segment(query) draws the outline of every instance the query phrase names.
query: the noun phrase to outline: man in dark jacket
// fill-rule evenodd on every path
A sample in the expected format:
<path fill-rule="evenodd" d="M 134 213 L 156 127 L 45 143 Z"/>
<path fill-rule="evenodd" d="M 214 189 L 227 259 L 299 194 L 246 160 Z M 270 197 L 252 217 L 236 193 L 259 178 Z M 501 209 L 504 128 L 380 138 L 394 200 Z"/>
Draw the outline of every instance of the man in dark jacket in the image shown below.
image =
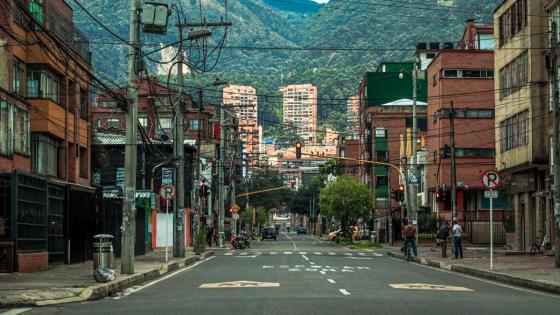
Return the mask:
<path fill-rule="evenodd" d="M 438 231 L 437 236 L 441 249 L 441 253 L 443 258 L 447 258 L 447 246 L 448 238 L 450 231 L 449 222 L 445 220 L 445 223 L 441 225 Z"/>

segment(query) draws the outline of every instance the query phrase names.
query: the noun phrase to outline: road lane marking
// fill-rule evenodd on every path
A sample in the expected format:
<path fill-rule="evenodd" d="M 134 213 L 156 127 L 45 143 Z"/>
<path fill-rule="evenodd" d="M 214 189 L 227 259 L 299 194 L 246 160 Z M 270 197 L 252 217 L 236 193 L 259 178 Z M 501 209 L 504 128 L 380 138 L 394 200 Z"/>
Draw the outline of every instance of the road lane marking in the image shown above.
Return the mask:
<path fill-rule="evenodd" d="M 350 295 L 352 294 L 345 289 L 339 289 L 339 292 L 343 294 L 344 295 Z"/>
<path fill-rule="evenodd" d="M 288 251 L 283 253 L 286 255 L 290 255 L 293 253 L 289 251 Z"/>
<path fill-rule="evenodd" d="M 411 283 L 403 283 L 401 284 L 389 284 L 392 288 L 399 289 L 425 290 L 446 291 L 451 291 L 470 292 L 474 292 L 474 290 L 464 287 L 456 286 L 452 286 L 433 284 Z"/>
<path fill-rule="evenodd" d="M 255 258 L 258 256 L 256 255 L 248 255 L 246 256 L 235 256 L 233 257 L 240 258 Z"/>
<path fill-rule="evenodd" d="M 299 254 L 304 255 L 308 254 L 306 253 L 308 252 L 299 252 Z"/>
<path fill-rule="evenodd" d="M 262 266 L 263 269 L 274 269 L 274 266 Z"/>
<path fill-rule="evenodd" d="M 294 250 L 297 250 L 297 247 L 293 239 L 287 234 L 286 235 L 290 241 L 292 241 L 294 248 Z"/>
<path fill-rule="evenodd" d="M 12 309 L 8 311 L 1 313 L 0 314 L 1 315 L 15 315 L 23 313 L 28 311 L 32 309 L 30 308 L 18 308 L 16 309 Z"/>
<path fill-rule="evenodd" d="M 271 255 L 276 255 L 278 253 L 276 252 L 270 252 Z"/>
<path fill-rule="evenodd" d="M 311 260 L 307 257 L 308 256 L 303 255 L 301 256 L 307 261 Z"/>
<path fill-rule="evenodd" d="M 320 252 L 314 252 L 315 255 L 322 255 L 322 253 Z"/>
<path fill-rule="evenodd" d="M 327 279 L 328 282 L 332 284 L 335 284 L 337 282 L 335 280 L 331 279 Z"/>
<path fill-rule="evenodd" d="M 373 253 L 373 255 L 378 257 L 382 257 L 383 255 L 379 253 Z"/>
<path fill-rule="evenodd" d="M 370 260 L 374 258 L 368 257 L 347 257 L 345 258 L 352 259 L 357 260 L 355 259 L 362 260 Z"/>
<path fill-rule="evenodd" d="M 140 286 L 134 289 L 129 291 L 127 295 L 122 297 L 125 297 L 133 293 L 138 292 L 142 290 L 160 282 L 168 279 L 178 274 L 191 269 L 195 267 L 216 257 L 217 256 L 212 256 L 197 262 L 191 265 L 167 275 L 160 278 L 156 280 L 142 286 Z M 114 298 L 116 299 L 121 298 L 121 297 L 117 297 L 119 298 Z"/>
<path fill-rule="evenodd" d="M 357 254 L 360 256 L 364 256 L 366 254 L 362 252 L 361 252 Z"/>
<path fill-rule="evenodd" d="M 279 283 L 267 282 L 247 281 L 236 281 L 216 283 L 209 283 L 203 284 L 198 288 L 264 288 L 279 287 L 280 285 Z"/>
<path fill-rule="evenodd" d="M 224 256 L 231 256 L 234 254 L 232 253 L 225 253 Z"/>
<path fill-rule="evenodd" d="M 336 255 L 336 253 L 332 252 L 327 253 L 330 255 Z"/>
<path fill-rule="evenodd" d="M 240 255 L 246 255 L 249 253 L 243 252 L 241 253 L 238 254 Z"/>
<path fill-rule="evenodd" d="M 348 256 L 352 256 L 352 253 L 344 253 L 344 255 Z"/>
<path fill-rule="evenodd" d="M 319 272 L 324 275 L 326 274 L 326 272 L 322 270 Z"/>

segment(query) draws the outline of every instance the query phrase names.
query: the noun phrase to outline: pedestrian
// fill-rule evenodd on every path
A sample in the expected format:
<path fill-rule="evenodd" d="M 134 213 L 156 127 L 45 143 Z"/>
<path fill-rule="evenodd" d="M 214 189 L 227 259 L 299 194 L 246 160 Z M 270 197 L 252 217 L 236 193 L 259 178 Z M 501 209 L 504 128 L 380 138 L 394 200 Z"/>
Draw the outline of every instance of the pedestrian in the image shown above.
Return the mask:
<path fill-rule="evenodd" d="M 440 245 L 442 257 L 447 259 L 447 249 L 448 237 L 450 232 L 449 223 L 450 222 L 446 221 L 440 227 L 437 234 L 437 238 Z"/>
<path fill-rule="evenodd" d="M 413 251 L 414 257 L 417 257 L 417 250 L 416 243 L 417 229 L 415 225 L 413 225 L 413 223 L 411 219 L 409 219 L 404 229 L 403 234 L 405 242 L 404 251 L 405 257 L 408 253 L 408 246 L 411 246 Z"/>
<path fill-rule="evenodd" d="M 212 225 L 209 225 L 207 228 L 207 241 L 208 247 L 211 247 L 212 245 L 213 229 Z"/>
<path fill-rule="evenodd" d="M 452 234 L 453 238 L 453 245 L 454 249 L 455 259 L 459 258 L 463 258 L 462 237 L 462 229 L 460 225 L 458 223 L 456 219 L 453 222 Z"/>

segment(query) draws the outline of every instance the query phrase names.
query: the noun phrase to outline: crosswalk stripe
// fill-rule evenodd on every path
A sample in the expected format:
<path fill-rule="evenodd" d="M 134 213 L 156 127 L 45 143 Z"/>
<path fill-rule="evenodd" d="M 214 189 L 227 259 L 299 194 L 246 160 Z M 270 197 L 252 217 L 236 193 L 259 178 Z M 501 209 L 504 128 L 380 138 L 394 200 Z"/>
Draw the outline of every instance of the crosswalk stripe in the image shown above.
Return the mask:
<path fill-rule="evenodd" d="M 364 253 L 358 253 L 358 255 L 363 256 L 366 254 Z"/>
<path fill-rule="evenodd" d="M 224 256 L 229 256 L 233 255 L 233 253 L 225 253 Z"/>
<path fill-rule="evenodd" d="M 271 255 L 276 255 L 278 253 L 276 252 L 270 252 Z"/>
<path fill-rule="evenodd" d="M 336 255 L 336 253 L 332 252 L 327 253 L 330 255 Z"/>
<path fill-rule="evenodd" d="M 322 253 L 320 252 L 314 252 L 315 255 L 322 255 Z"/>
<path fill-rule="evenodd" d="M 247 255 L 247 253 L 245 252 L 241 252 L 243 253 L 239 253 L 239 255 Z"/>
<path fill-rule="evenodd" d="M 293 253 L 290 251 L 288 251 L 283 253 L 286 255 L 290 255 Z"/>
<path fill-rule="evenodd" d="M 352 253 L 343 253 L 347 256 L 352 256 Z"/>
<path fill-rule="evenodd" d="M 308 254 L 306 253 L 308 252 L 299 252 L 299 254 L 304 255 Z"/>
<path fill-rule="evenodd" d="M 378 253 L 374 253 L 375 256 L 380 257 L 384 255 Z"/>

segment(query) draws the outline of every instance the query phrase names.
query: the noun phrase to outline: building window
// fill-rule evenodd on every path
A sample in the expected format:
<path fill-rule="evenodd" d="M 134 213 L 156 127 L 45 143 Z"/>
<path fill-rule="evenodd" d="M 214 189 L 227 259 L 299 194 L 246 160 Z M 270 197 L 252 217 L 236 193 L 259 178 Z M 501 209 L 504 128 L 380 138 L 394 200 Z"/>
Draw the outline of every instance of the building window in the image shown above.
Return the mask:
<path fill-rule="evenodd" d="M 514 148 L 528 144 L 528 120 L 529 118 L 528 111 L 526 110 L 507 119 L 500 122 L 500 137 L 501 145 L 500 147 L 502 152 L 510 150 Z"/>
<path fill-rule="evenodd" d="M 476 40 L 476 48 L 482 50 L 493 50 L 494 48 L 494 35 L 492 34 L 478 34 Z"/>
<path fill-rule="evenodd" d="M 21 96 L 24 96 L 24 87 L 23 83 L 25 80 L 25 64 L 16 58 L 14 58 L 13 63 L 13 67 L 14 71 L 13 76 L 13 92 Z"/>
<path fill-rule="evenodd" d="M 376 187 L 384 187 L 388 186 L 388 176 L 386 175 L 377 175 L 376 178 Z"/>
<path fill-rule="evenodd" d="M 523 53 L 501 69 L 500 70 L 500 98 L 502 99 L 515 92 L 528 83 L 528 74 L 529 70 L 528 59 L 528 55 L 527 51 L 523 52 Z"/>
<path fill-rule="evenodd" d="M 60 81 L 57 75 L 51 71 L 43 67 L 30 66 L 28 75 L 27 88 L 28 93 L 27 97 L 32 98 L 43 98 L 50 99 L 58 103 L 59 101 L 59 89 Z"/>
<path fill-rule="evenodd" d="M 375 152 L 376 156 L 376 161 L 381 162 L 388 162 L 388 151 L 377 151 Z"/>
<path fill-rule="evenodd" d="M 58 174 L 58 151 L 59 141 L 53 138 L 40 134 L 33 134 L 31 137 L 32 161 L 32 170 L 34 173 L 56 177 Z"/>
<path fill-rule="evenodd" d="M 82 89 L 80 89 L 80 100 L 79 111 L 80 118 L 87 120 L 88 118 L 88 111 L 89 103 L 88 94 L 86 90 Z"/>
<path fill-rule="evenodd" d="M 44 7 L 43 0 L 30 0 L 29 3 L 29 10 L 30 12 L 37 21 L 39 23 L 42 25 L 44 22 Z"/>
<path fill-rule="evenodd" d="M 173 124 L 173 119 L 171 118 L 159 118 L 158 120 L 159 122 L 157 128 L 157 130 L 168 130 L 172 128 Z"/>
<path fill-rule="evenodd" d="M 100 101 L 98 104 L 99 107 L 106 108 L 115 108 L 117 107 L 117 103 L 113 101 Z"/>
<path fill-rule="evenodd" d="M 193 120 L 189 120 L 189 129 L 191 130 L 198 131 L 199 129 L 199 120 L 197 119 L 191 119 Z"/>
<path fill-rule="evenodd" d="M 446 78 L 494 78 L 494 71 L 491 69 L 443 69 L 443 77 Z"/>
<path fill-rule="evenodd" d="M 146 126 L 147 128 L 147 124 L 148 122 L 146 117 L 141 117 L 140 119 L 139 117 L 139 122 L 141 126 L 145 128 Z"/>
<path fill-rule="evenodd" d="M 418 131 L 423 132 L 427 132 L 428 129 L 427 124 L 427 118 L 417 118 L 417 125 Z M 406 120 L 406 128 L 412 128 L 413 126 L 413 121 L 412 117 L 407 117 Z"/>
<path fill-rule="evenodd" d="M 13 154 L 13 126 L 12 105 L 5 100 L 0 98 L 0 154 L 10 156 Z"/>
<path fill-rule="evenodd" d="M 106 126 L 109 128 L 113 128 L 118 129 L 120 125 L 120 123 L 119 119 L 108 119 L 107 122 L 108 125 Z"/>
<path fill-rule="evenodd" d="M 14 152 L 25 155 L 29 155 L 29 147 L 30 129 L 29 127 L 30 123 L 29 116 L 29 112 L 23 109 L 16 106 L 14 113 L 14 142 L 15 140 L 14 148 Z"/>
<path fill-rule="evenodd" d="M 527 0 L 517 0 L 514 4 L 507 9 L 499 18 L 499 41 L 500 47 L 507 41 L 512 38 L 521 31 L 522 31 L 527 24 Z"/>

